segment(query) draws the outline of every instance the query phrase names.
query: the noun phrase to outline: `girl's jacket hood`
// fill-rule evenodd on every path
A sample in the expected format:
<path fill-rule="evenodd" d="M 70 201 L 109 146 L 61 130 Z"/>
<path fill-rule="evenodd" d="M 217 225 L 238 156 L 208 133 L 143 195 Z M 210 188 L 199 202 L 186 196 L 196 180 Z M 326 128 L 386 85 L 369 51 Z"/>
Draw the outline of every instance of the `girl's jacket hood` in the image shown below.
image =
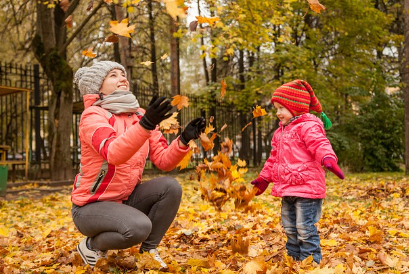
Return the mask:
<path fill-rule="evenodd" d="M 322 121 L 314 115 L 308 113 L 302 115 L 294 120 L 288 126 L 283 126 L 280 121 L 280 126 L 275 132 L 272 138 L 272 149 L 270 155 L 263 168 L 259 176 L 266 180 L 274 184 L 271 194 L 278 197 L 289 196 L 294 196 L 308 198 L 324 198 L 326 194 L 325 173 L 322 167 L 322 161 L 324 157 L 332 157 L 337 160 L 336 156 L 329 141 L 326 136 Z"/>
<path fill-rule="evenodd" d="M 74 204 L 80 206 L 97 201 L 110 201 L 121 202 L 127 199 L 136 185 L 140 184 L 147 156 L 160 170 L 170 171 L 180 162 L 189 150 L 189 146 L 181 149 L 178 144 L 179 136 L 169 145 L 158 128 L 149 132 L 140 126 L 139 121 L 146 111 L 141 108 L 135 113 L 112 114 L 103 108 L 91 105 L 100 98 L 97 94 L 89 94 L 83 96 L 85 110 L 82 113 L 79 132 L 81 143 L 81 162 L 79 172 L 75 178 L 71 199 Z"/>

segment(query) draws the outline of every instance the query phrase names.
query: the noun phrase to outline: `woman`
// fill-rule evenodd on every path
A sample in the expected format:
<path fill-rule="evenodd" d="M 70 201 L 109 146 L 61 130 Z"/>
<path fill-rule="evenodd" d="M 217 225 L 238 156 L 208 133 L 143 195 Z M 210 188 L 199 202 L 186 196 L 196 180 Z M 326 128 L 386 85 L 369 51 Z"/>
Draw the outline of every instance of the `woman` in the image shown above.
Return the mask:
<path fill-rule="evenodd" d="M 102 61 L 80 69 L 75 74 L 74 81 L 83 97 L 85 108 L 80 121 L 81 159 L 80 170 L 75 179 L 71 199 L 73 203 L 72 214 L 75 225 L 86 238 L 78 244 L 77 249 L 84 262 L 93 267 L 100 258 L 106 257 L 106 250 L 125 249 L 140 243 L 140 252 L 149 252 L 166 269 L 166 264 L 161 258 L 156 248 L 171 224 L 178 210 L 181 198 L 181 187 L 173 177 L 160 177 L 141 183 L 141 178 L 147 156 L 161 170 L 170 171 L 180 162 L 189 150 L 188 142 L 198 138 L 205 127 L 205 119 L 200 117 L 190 122 L 180 136 L 169 145 L 156 125 L 171 116 L 172 104 L 164 97 L 154 96 L 146 110 L 140 108 L 137 99 L 130 91 L 124 67 L 116 62 Z"/>

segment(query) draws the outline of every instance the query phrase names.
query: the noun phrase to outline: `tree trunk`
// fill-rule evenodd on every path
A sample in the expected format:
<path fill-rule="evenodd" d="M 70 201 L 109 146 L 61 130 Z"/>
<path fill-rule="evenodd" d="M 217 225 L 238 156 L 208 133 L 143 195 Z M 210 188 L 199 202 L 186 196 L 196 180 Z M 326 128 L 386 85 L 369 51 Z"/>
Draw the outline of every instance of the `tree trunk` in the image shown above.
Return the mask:
<path fill-rule="evenodd" d="M 37 4 L 37 34 L 32 44 L 32 48 L 37 58 L 52 84 L 53 89 L 48 106 L 48 124 L 49 136 L 48 140 L 50 147 L 50 166 L 51 180 L 63 180 L 72 179 L 72 165 L 70 147 L 70 140 L 72 124 L 72 103 L 73 99 L 72 84 L 73 71 L 65 59 L 65 52 L 62 56 L 58 55 L 58 49 L 57 45 L 62 45 L 65 40 L 65 34 L 58 31 L 66 31 L 61 28 L 63 12 L 60 12 L 58 4 L 54 10 L 48 8 L 39 1 Z"/>
<path fill-rule="evenodd" d="M 132 70 L 133 64 L 130 51 L 130 44 L 131 40 L 128 38 L 123 36 L 119 36 L 118 47 L 120 58 L 120 63 L 123 65 L 126 70 L 129 83 L 131 83 Z M 125 18 L 124 9 L 119 5 L 115 5 L 115 8 L 116 20 L 121 21 Z"/>
<path fill-rule="evenodd" d="M 156 60 L 157 62 L 156 51 L 155 34 L 155 30 L 154 25 L 155 23 L 153 15 L 153 6 L 152 1 L 154 0 L 150 0 L 148 1 L 149 21 L 150 36 L 151 56 L 151 62 L 153 62 L 151 65 L 152 83 L 154 92 L 159 92 L 158 76 L 157 69 Z"/>
<path fill-rule="evenodd" d="M 405 172 L 408 176 L 409 172 L 409 0 L 405 0 L 404 3 L 404 51 L 402 75 L 402 80 L 405 85 L 404 92 L 404 104 L 405 120 L 404 118 L 405 126 Z"/>
<path fill-rule="evenodd" d="M 171 94 L 172 96 L 179 95 L 180 93 L 180 72 L 179 59 L 180 61 L 179 54 L 179 38 L 173 36 L 173 33 L 175 33 L 179 30 L 177 25 L 178 21 L 176 21 L 170 16 L 169 15 L 170 25 L 170 49 L 171 71 Z"/>

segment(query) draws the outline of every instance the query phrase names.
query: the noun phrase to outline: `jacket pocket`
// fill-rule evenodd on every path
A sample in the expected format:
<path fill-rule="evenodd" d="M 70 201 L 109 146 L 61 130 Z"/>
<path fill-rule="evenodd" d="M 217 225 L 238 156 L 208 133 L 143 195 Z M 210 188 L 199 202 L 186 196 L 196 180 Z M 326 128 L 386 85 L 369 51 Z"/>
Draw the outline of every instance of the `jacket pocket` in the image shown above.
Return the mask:
<path fill-rule="evenodd" d="M 100 171 L 97 176 L 93 184 L 91 185 L 90 192 L 91 195 L 95 194 L 103 181 L 106 175 L 106 170 L 100 170 Z"/>

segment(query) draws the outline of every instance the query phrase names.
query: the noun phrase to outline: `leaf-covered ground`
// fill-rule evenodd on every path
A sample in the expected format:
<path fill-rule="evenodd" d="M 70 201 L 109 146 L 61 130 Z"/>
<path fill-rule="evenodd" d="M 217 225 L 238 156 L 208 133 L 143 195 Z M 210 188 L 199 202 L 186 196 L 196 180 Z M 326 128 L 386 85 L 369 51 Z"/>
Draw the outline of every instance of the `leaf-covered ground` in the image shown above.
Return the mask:
<path fill-rule="evenodd" d="M 285 247 L 285 235 L 280 223 L 280 199 L 272 197 L 266 193 L 252 201 L 251 206 L 246 212 L 234 210 L 234 205 L 232 201 L 227 202 L 219 213 L 206 202 L 202 200 L 197 181 L 192 179 L 190 172 L 177 176 L 184 190 L 181 206 L 176 219 L 166 235 L 159 249 L 165 262 L 169 265 L 168 272 L 177 273 L 409 273 L 409 180 L 402 174 L 379 174 L 349 175 L 343 182 L 328 174 L 328 196 L 324 203 L 323 214 L 318 226 L 320 231 L 323 260 L 319 266 L 307 259 L 303 262 L 295 262 L 286 256 Z M 138 255 L 136 247 L 122 251 L 109 251 L 107 260 L 101 260 L 93 270 L 83 264 L 74 247 L 84 237 L 75 229 L 70 216 L 70 206 L 69 186 L 57 194 L 35 195 L 27 187 L 27 191 L 0 201 L 0 273 L 158 273 L 157 265 L 153 263 L 149 255 Z M 256 174 L 247 172 L 246 179 L 250 180 Z"/>

